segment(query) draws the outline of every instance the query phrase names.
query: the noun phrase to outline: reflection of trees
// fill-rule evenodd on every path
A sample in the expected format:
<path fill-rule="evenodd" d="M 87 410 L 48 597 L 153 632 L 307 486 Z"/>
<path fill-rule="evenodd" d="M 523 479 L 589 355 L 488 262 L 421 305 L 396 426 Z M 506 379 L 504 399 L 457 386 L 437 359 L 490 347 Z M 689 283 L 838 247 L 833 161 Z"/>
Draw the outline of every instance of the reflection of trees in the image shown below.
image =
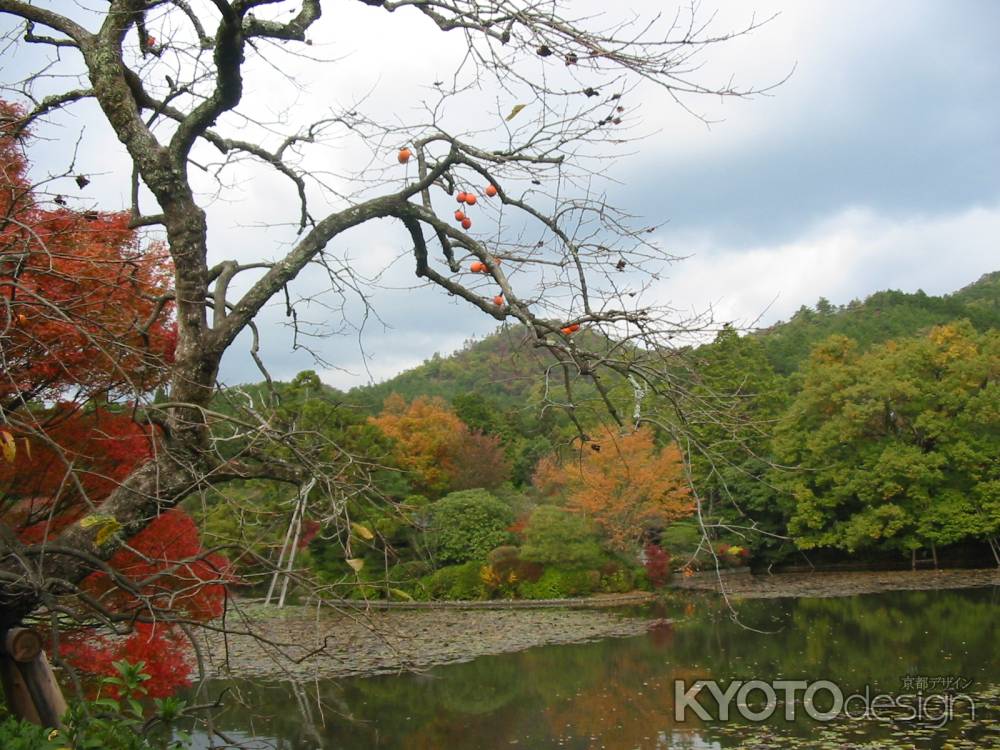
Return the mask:
<path fill-rule="evenodd" d="M 514 699 L 521 691 L 520 684 L 523 678 L 523 671 L 516 662 L 502 657 L 484 660 L 486 663 L 478 667 L 459 670 L 454 677 L 450 675 L 435 682 L 435 691 L 443 708 L 460 714 L 479 715 L 494 712 Z M 472 667 L 475 662 L 463 666 Z"/>
<path fill-rule="evenodd" d="M 772 633 L 759 633 L 732 622 L 728 608 L 715 596 L 695 596 L 693 616 L 650 636 L 535 649 L 434 669 L 430 673 L 321 682 L 305 691 L 326 749 L 397 748 L 428 750 L 449 747 L 503 748 L 516 741 L 520 747 L 591 748 L 593 736 L 608 750 L 684 746 L 680 739 L 693 732 L 732 748 L 744 737 L 740 732 L 723 732 L 727 725 L 703 724 L 691 713 L 683 725 L 674 725 L 674 680 L 717 679 L 829 679 L 852 691 L 870 682 L 887 691 L 900 691 L 902 676 L 962 676 L 980 681 L 998 673 L 997 593 L 988 590 L 903 592 L 842 598 L 744 601 L 737 604 L 742 623 Z M 303 727 L 296 700 L 287 688 L 251 688 L 240 686 L 253 705 L 267 706 L 270 716 L 257 716 L 256 732 L 282 738 L 286 748 L 316 748 Z M 246 728 L 249 720 L 232 712 L 220 718 L 220 728 Z M 786 731 L 810 737 L 817 726 L 803 716 Z M 865 735 L 874 737 L 886 727 L 864 726 Z M 657 746 L 657 736 L 672 738 Z"/>

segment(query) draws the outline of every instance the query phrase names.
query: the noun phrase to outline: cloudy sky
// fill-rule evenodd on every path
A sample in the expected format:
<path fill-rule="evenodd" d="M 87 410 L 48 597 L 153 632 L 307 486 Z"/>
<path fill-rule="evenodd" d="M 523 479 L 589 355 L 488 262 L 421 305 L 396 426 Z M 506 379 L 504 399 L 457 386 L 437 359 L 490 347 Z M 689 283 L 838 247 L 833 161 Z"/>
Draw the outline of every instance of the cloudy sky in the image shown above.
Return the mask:
<path fill-rule="evenodd" d="M 1000 267 L 1000 3 L 989 0 L 783 1 L 703 3 L 703 16 L 717 6 L 716 28 L 738 28 L 752 18 L 777 17 L 751 35 L 711 49 L 701 74 L 712 80 L 762 87 L 792 75 L 770 93 L 744 100 L 703 99 L 689 102 L 712 126 L 684 112 L 654 87 L 640 87 L 630 94 L 630 133 L 644 136 L 609 169 L 611 198 L 660 228 L 655 239 L 677 255 L 686 256 L 654 290 L 658 298 L 686 310 L 714 309 L 719 319 L 768 324 L 823 296 L 838 304 L 888 288 L 939 294 L 955 290 Z M 317 366 L 306 351 L 292 352 L 280 305 L 266 310 L 261 323 L 264 353 L 276 378 L 315 366 L 331 384 L 344 387 L 380 380 L 492 330 L 496 323 L 434 289 L 413 287 L 412 261 L 390 262 L 408 248 L 398 228 L 379 226 L 349 239 L 344 252 L 361 272 L 382 277 L 368 292 L 374 311 L 359 334 L 361 306 L 352 298 L 346 304 L 350 325 L 344 325 L 339 301 L 328 297 L 303 312 L 339 334 L 312 343 L 328 364 Z M 430 81 L 446 78 L 463 51 L 460 35 L 445 40 L 414 16 L 387 19 L 384 12 L 355 3 L 329 15 L 315 34 L 317 53 L 339 60 L 310 82 L 296 70 L 263 71 L 250 88 L 278 113 L 299 104 L 308 108 L 329 88 L 340 103 L 354 101 L 407 118 Z M 236 199 L 211 202 L 212 238 L 222 258 L 235 247 L 241 256 L 274 257 L 287 232 L 262 227 L 258 218 L 275 208 L 294 208 L 281 182 L 251 171 L 234 183 Z M 35 159 L 37 170 L 55 169 L 82 131 L 87 145 L 77 156 L 79 170 L 95 176 L 93 196 L 108 208 L 124 202 L 129 194 L 120 147 L 101 125 L 98 112 L 85 106 L 58 126 Z M 258 379 L 243 348 L 226 358 L 222 378 L 229 383 Z M 661 10 L 663 3 L 627 0 L 612 5 L 617 12 L 647 15 Z M 4 53 L 4 80 L 11 81 L 32 61 Z M 293 75 L 303 88 L 282 98 L 277 92 L 285 75 Z M 571 10 L 584 7 L 582 0 L 568 0 Z"/>

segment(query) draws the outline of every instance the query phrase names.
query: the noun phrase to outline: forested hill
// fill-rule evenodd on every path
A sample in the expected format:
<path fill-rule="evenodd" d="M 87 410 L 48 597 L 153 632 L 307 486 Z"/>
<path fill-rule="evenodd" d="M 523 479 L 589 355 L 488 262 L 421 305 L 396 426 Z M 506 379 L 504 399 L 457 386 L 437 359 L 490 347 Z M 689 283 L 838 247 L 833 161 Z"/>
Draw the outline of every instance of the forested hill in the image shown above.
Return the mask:
<path fill-rule="evenodd" d="M 834 334 L 843 334 L 857 341 L 861 351 L 886 340 L 915 336 L 935 325 L 965 318 L 978 330 L 1000 327 L 1000 271 L 996 271 L 952 294 L 941 296 L 893 291 L 877 292 L 863 301 L 855 300 L 839 307 L 821 298 L 814 307 L 802 306 L 789 321 L 778 323 L 757 334 L 774 369 L 783 376 L 794 372 L 807 357 L 812 345 Z M 377 411 L 386 397 L 395 392 L 409 400 L 418 395 L 439 396 L 449 401 L 470 394 L 489 396 L 490 401 L 505 409 L 524 405 L 540 387 L 540 373 L 546 362 L 546 354 L 523 344 L 523 330 L 517 326 L 500 330 L 481 340 L 468 341 L 462 349 L 448 356 L 435 355 L 420 365 L 384 382 L 351 390 L 351 400 Z"/>
<path fill-rule="evenodd" d="M 502 328 L 482 339 L 467 341 L 462 349 L 448 356 L 442 356 L 436 353 L 422 364 L 381 383 L 353 389 L 350 393 L 351 400 L 374 410 L 380 409 L 385 398 L 396 392 L 408 401 L 417 396 L 439 396 L 450 402 L 461 396 L 471 394 L 489 397 L 490 401 L 504 409 L 520 407 L 539 389 L 540 374 L 550 359 L 544 351 L 535 349 L 525 342 L 524 330 L 520 325 Z"/>
<path fill-rule="evenodd" d="M 1000 327 L 1000 270 L 985 275 L 977 281 L 950 295 L 932 296 L 920 291 L 911 294 L 897 291 L 879 291 L 863 301 L 856 300 L 837 307 L 822 297 L 813 308 L 802 306 L 789 321 L 779 323 L 757 334 L 775 371 L 783 375 L 793 373 L 806 358 L 814 344 L 834 334 L 842 334 L 856 341 L 862 351 L 876 344 L 890 340 L 911 337 L 933 326 L 964 318 L 969 320 L 978 331 Z"/>

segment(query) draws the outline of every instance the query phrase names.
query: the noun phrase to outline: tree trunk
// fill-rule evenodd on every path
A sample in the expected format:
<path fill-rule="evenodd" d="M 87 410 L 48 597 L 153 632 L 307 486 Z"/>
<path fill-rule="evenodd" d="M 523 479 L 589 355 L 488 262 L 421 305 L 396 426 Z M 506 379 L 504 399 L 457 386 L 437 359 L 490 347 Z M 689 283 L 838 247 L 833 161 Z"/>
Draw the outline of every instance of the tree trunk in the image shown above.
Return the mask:
<path fill-rule="evenodd" d="M 996 562 L 998 568 L 1000 568 L 1000 544 L 998 544 L 996 536 L 988 536 L 987 540 Z"/>
<path fill-rule="evenodd" d="M 27 686 L 42 726 L 62 729 L 62 718 L 67 712 L 67 704 L 50 665 L 43 650 L 31 661 L 17 664 Z"/>
<path fill-rule="evenodd" d="M 44 545 L 23 545 L 11 534 L 0 535 L 0 558 L 4 559 L 3 572 L 14 574 L 13 580 L 0 583 L 0 633 L 17 626 L 40 604 L 39 595 L 31 580 L 61 581 L 75 584 L 94 571 L 93 560 L 107 561 L 121 545 L 148 525 L 150 519 L 173 507 L 192 491 L 198 478 L 205 475 L 198 454 L 172 454 L 165 451 L 159 457 L 135 470 L 98 508 L 98 514 L 114 519 L 119 529 L 112 539 L 105 540 L 99 546 L 95 541 L 101 525 L 86 525 L 78 521 L 63 530 L 56 539 Z"/>

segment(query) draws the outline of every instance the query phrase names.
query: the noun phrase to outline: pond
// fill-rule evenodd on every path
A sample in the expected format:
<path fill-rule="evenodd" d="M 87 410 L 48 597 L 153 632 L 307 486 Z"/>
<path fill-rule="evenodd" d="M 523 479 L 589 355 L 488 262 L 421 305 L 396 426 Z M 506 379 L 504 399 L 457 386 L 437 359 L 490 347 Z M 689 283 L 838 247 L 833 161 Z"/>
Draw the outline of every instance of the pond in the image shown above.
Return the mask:
<path fill-rule="evenodd" d="M 532 748 L 631 750 L 651 748 L 928 748 L 1000 748 L 1000 586 L 975 589 L 885 593 L 839 598 L 768 599 L 737 602 L 738 624 L 719 597 L 709 594 L 676 594 L 649 616 L 678 618 L 643 635 L 582 644 L 546 646 L 433 668 L 423 673 L 316 681 L 298 685 L 245 680 L 215 680 L 204 686 L 199 701 L 226 691 L 227 708 L 215 717 L 215 726 L 231 738 L 258 738 L 251 747 L 291 750 L 385 748 Z M 729 721 L 717 721 L 718 704 L 705 688 L 695 698 L 708 720 L 687 704 L 684 721 L 675 717 L 677 679 L 687 688 L 697 679 L 718 681 L 723 692 L 733 680 L 780 680 L 829 681 L 846 696 L 852 693 L 887 694 L 882 703 L 911 693 L 922 697 L 909 709 L 877 710 L 866 718 L 819 721 L 807 715 L 800 690 L 788 706 L 780 699 L 769 719 L 758 723 L 739 716 L 738 698 L 732 699 Z M 768 695 L 761 688 L 744 694 L 747 710 L 765 712 Z M 832 707 L 833 693 L 828 689 L 815 691 L 815 713 Z M 943 716 L 949 690 L 968 697 L 954 700 L 952 720 Z M 209 747 L 205 735 L 198 735 L 196 747 Z M 855 716 L 865 709 L 857 700 L 851 710 Z M 919 708 L 923 720 L 909 718 Z"/>

